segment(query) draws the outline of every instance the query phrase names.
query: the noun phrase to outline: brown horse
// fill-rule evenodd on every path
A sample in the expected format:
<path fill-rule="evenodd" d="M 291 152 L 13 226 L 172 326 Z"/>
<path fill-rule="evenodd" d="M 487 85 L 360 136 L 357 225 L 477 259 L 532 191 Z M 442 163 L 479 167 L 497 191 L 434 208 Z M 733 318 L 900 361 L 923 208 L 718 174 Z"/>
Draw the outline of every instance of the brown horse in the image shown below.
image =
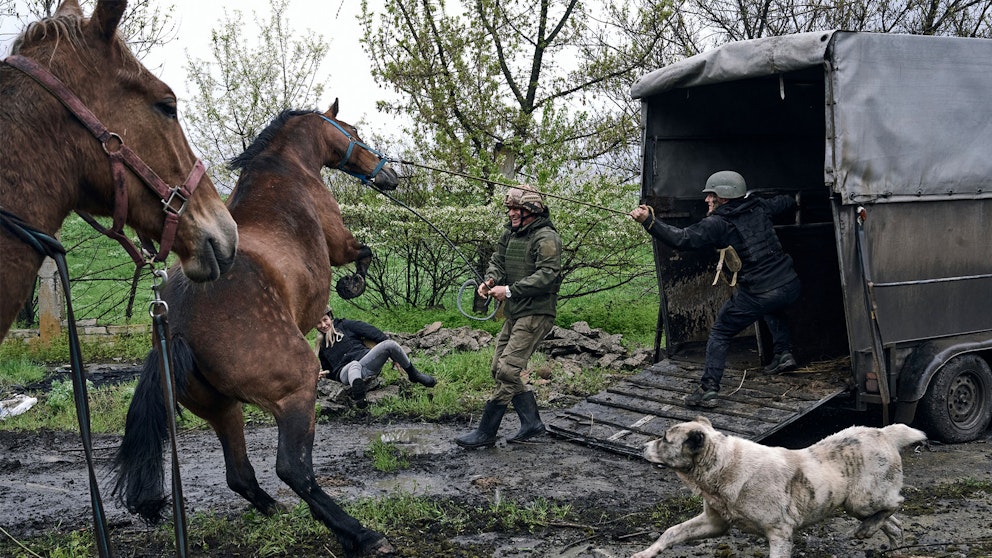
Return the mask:
<path fill-rule="evenodd" d="M 188 144 L 177 118 L 176 97 L 172 90 L 143 67 L 115 32 L 126 6 L 126 1 L 100 0 L 90 19 L 84 19 L 77 0 L 65 0 L 53 17 L 33 23 L 15 40 L 11 55 L 0 66 L 0 207 L 4 226 L 0 228 L 0 340 L 6 335 L 17 312 L 26 301 L 44 257 L 15 233 L 12 223 L 21 223 L 44 235 L 53 236 L 72 209 L 115 218 L 115 226 L 131 225 L 143 238 L 162 239 L 163 250 L 174 249 L 188 277 L 195 281 L 215 280 L 231 266 L 237 243 L 237 227 Z M 177 195 L 166 202 L 161 197 Z"/>
<path fill-rule="evenodd" d="M 337 168 L 387 190 L 396 187 L 397 177 L 378 153 L 361 143 L 353 126 L 337 121 L 338 104 L 336 100 L 328 112 L 286 111 L 276 118 L 244 153 L 232 161 L 232 167 L 243 169 L 228 204 L 241 232 L 234 268 L 213 283 L 191 284 L 179 273 L 168 280 L 162 294 L 171 312 L 173 360 L 178 402 L 214 427 L 223 449 L 229 487 L 268 515 L 280 509 L 278 503 L 259 486 L 246 452 L 242 403 L 251 403 L 275 415 L 279 433 L 276 472 L 307 503 L 314 517 L 333 531 L 348 556 L 393 552 L 384 536 L 366 528 L 340 508 L 316 483 L 312 466 L 317 382 L 320 364 L 304 335 L 316 326 L 329 299 L 332 268 L 358 259 L 360 273 L 366 270 L 372 254 L 343 225 L 339 205 L 320 177 L 321 167 Z M 166 409 L 160 387 L 161 370 L 155 350 L 148 356 L 128 414 L 124 439 L 115 459 L 117 477 L 114 491 L 129 510 L 151 521 L 159 519 L 164 506 L 162 449 L 167 437 Z"/>

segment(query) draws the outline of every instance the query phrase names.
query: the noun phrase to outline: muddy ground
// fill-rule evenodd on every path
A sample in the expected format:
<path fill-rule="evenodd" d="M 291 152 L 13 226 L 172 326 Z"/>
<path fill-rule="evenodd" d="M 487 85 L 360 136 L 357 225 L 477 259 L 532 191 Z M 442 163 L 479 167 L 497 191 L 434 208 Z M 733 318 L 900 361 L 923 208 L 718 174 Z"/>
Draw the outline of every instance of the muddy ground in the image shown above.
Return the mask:
<path fill-rule="evenodd" d="M 318 423 L 313 457 L 317 478 L 331 495 L 344 501 L 402 493 L 424 496 L 486 510 L 498 499 L 524 505 L 539 498 L 573 507 L 568 520 L 555 522 L 536 532 L 494 530 L 482 519 L 457 534 L 422 524 L 387 533 L 399 556 L 507 558 L 538 557 L 626 557 L 650 544 L 667 525 L 652 521 L 650 514 L 666 501 L 684 501 L 690 494 L 672 473 L 643 461 L 557 439 L 534 445 L 501 445 L 490 449 L 463 451 L 451 439 L 468 430 L 465 421 L 443 423 L 371 422 L 331 415 Z M 904 546 L 891 551 L 883 534 L 859 541 L 848 537 L 857 522 L 841 515 L 806 530 L 796 538 L 795 557 L 967 557 L 992 556 L 992 434 L 992 430 L 977 442 L 954 445 L 933 444 L 903 452 L 907 501 L 901 513 L 905 532 Z M 91 522 L 85 464 L 77 434 L 51 432 L 24 434 L 0 432 L 0 524 L 10 535 L 0 534 L 0 556 L 12 551 L 11 539 L 26 539 L 49 531 L 86 528 Z M 181 432 L 182 478 L 189 513 L 241 514 L 248 505 L 226 487 L 220 446 L 211 432 Z M 115 547 L 119 556 L 170 556 L 174 550 L 150 543 L 146 526 L 111 501 L 105 481 L 104 498 Z M 872 417 L 826 409 L 804 418 L 765 443 L 797 448 L 852 423 L 872 422 Z M 276 428 L 256 427 L 248 429 L 249 450 L 261 485 L 283 503 L 294 506 L 299 499 L 280 482 L 274 472 Z M 764 539 L 734 531 L 729 536 L 681 546 L 663 555 L 675 557 L 767 557 Z M 364 451 L 375 437 L 396 443 L 409 454 L 410 468 L 387 474 L 374 469 Z M 318 541 L 302 541 L 288 556 L 344 556 L 330 536 Z M 119 441 L 116 436 L 96 436 L 94 442 L 100 466 L 106 466 Z M 957 492 L 963 480 L 978 481 L 986 490 Z M 505 435 L 516 432 L 516 418 L 508 415 L 500 431 Z M 194 556 L 220 556 L 224 554 L 197 549 Z M 249 549 L 241 549 L 244 556 L 257 555 Z"/>

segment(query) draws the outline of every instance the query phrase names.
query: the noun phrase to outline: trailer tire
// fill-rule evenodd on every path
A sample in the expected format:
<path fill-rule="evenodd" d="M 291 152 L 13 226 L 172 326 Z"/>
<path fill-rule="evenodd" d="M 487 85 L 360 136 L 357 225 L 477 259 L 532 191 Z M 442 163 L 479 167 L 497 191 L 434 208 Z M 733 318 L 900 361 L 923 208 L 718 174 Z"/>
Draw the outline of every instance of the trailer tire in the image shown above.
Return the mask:
<path fill-rule="evenodd" d="M 955 357 L 942 366 L 931 380 L 921 403 L 921 417 L 929 437 L 952 443 L 971 441 L 982 435 L 992 420 L 992 370 L 982 358 L 972 353 Z"/>

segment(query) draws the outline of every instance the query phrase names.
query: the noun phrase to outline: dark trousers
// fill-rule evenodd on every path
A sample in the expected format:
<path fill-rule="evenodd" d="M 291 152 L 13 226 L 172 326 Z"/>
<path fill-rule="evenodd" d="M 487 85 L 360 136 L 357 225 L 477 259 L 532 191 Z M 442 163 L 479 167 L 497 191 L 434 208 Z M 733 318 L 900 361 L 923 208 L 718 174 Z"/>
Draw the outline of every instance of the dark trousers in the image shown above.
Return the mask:
<path fill-rule="evenodd" d="M 787 284 L 763 293 L 751 293 L 739 288 L 735 290 L 732 296 L 722 307 L 711 330 L 706 350 L 705 368 L 701 383 L 705 389 L 719 390 L 731 339 L 758 320 L 764 318 L 772 337 L 774 354 L 791 351 L 791 341 L 787 322 L 785 316 L 785 308 L 798 299 L 800 292 L 800 282 L 797 278 Z"/>

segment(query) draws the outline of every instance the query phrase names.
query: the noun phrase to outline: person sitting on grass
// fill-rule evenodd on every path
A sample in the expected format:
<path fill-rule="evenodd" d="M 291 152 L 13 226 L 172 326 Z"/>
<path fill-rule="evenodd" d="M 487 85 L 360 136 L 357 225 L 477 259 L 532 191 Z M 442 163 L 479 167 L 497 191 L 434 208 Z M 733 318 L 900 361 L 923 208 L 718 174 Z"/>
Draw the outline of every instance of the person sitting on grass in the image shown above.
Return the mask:
<path fill-rule="evenodd" d="M 435 378 L 417 370 L 399 344 L 389 339 L 384 332 L 369 324 L 361 321 L 334 318 L 332 310 L 328 308 L 318 324 L 317 353 L 323 370 L 328 372 L 329 377 L 350 387 L 350 395 L 360 409 L 368 406 L 365 397 L 368 383 L 380 374 L 383 366 L 389 359 L 398 364 L 407 374 L 410 381 L 430 388 L 437 384 Z M 370 349 L 365 343 L 370 342 L 376 344 Z"/>

